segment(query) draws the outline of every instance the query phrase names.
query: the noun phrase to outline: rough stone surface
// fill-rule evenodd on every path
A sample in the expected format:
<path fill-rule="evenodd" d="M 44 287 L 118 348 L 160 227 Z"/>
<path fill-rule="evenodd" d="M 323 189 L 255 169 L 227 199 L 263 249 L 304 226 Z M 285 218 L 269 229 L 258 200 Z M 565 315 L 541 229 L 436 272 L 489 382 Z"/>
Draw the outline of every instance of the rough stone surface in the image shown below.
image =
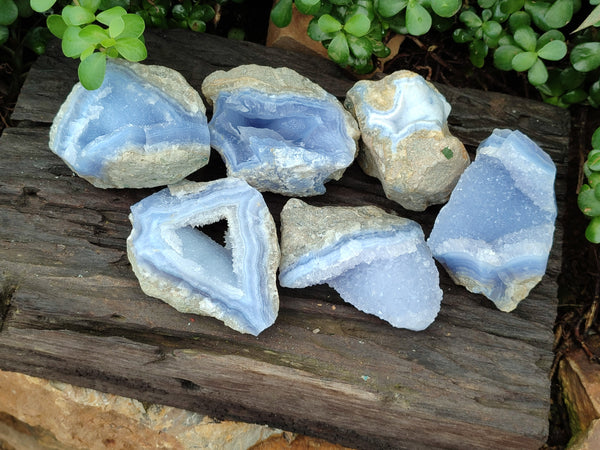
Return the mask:
<path fill-rule="evenodd" d="M 19 450 L 28 449 L 158 449 L 246 449 L 284 434 L 281 430 L 265 426 L 229 421 L 219 421 L 204 415 L 172 407 L 153 404 L 144 404 L 136 400 L 58 382 L 46 380 L 12 372 L 0 371 L 0 449 L 5 444 Z M 297 437 L 293 434 L 285 433 L 291 443 Z"/>
<path fill-rule="evenodd" d="M 75 173 L 101 188 L 138 188 L 159 186 L 177 182 L 206 164 L 210 153 L 210 139 L 204 105 L 200 96 L 179 73 L 169 68 L 122 61 L 109 61 L 104 82 L 99 89 L 92 91 L 87 90 L 77 83 L 57 113 L 50 131 L 49 145 L 52 151 L 59 155 Z"/>
<path fill-rule="evenodd" d="M 449 132 L 447 122 L 451 107 L 437 89 L 418 74 L 404 70 L 393 73 L 378 81 L 360 80 L 348 91 L 344 106 L 356 116 L 362 135 L 363 147 L 358 160 L 365 173 L 379 179 L 387 197 L 399 203 L 406 209 L 422 211 L 430 205 L 443 203 L 447 200 L 459 177 L 469 163 L 469 157 L 462 143 Z"/>
<path fill-rule="evenodd" d="M 425 243 L 421 227 L 415 222 L 385 212 L 375 206 L 355 207 L 313 207 L 297 199 L 290 199 L 281 211 L 281 246 L 282 256 L 279 279 L 282 286 L 300 288 L 316 284 L 327 283 L 339 293 L 343 299 L 363 311 L 377 316 L 397 327 L 419 330 L 424 329 L 433 322 L 440 308 L 443 293 L 439 287 L 439 275 L 431 254 Z"/>
<path fill-rule="evenodd" d="M 209 124 L 212 145 L 224 159 L 229 175 L 245 179 L 249 184 L 261 191 L 269 191 L 292 196 L 310 196 L 324 193 L 326 181 L 339 179 L 356 156 L 359 131 L 356 122 L 336 98 L 311 81 L 288 68 L 273 68 L 254 65 L 243 65 L 226 72 L 217 71 L 207 76 L 202 85 L 203 94 L 214 107 L 213 116 Z"/>
<path fill-rule="evenodd" d="M 146 294 L 163 300 L 181 312 L 208 315 L 223 321 L 226 325 L 240 332 L 257 335 L 276 320 L 279 304 L 276 282 L 276 271 L 279 264 L 279 249 L 274 221 L 260 193 L 239 178 L 227 178 L 205 183 L 186 182 L 161 190 L 132 206 L 130 217 L 133 227 L 127 242 L 129 260 L 142 288 Z M 226 219 L 228 226 L 224 247 L 196 228 L 215 223 Z"/>
<path fill-rule="evenodd" d="M 501 311 L 512 311 L 519 303 L 542 278 L 545 273 L 552 242 L 557 211 L 554 190 L 556 167 L 548 155 L 531 140 L 519 131 L 496 130 L 478 147 L 476 159 L 461 177 L 447 204 L 439 212 L 428 242 L 434 256 L 446 269 L 456 283 L 464 286 L 471 292 L 485 294 Z"/>

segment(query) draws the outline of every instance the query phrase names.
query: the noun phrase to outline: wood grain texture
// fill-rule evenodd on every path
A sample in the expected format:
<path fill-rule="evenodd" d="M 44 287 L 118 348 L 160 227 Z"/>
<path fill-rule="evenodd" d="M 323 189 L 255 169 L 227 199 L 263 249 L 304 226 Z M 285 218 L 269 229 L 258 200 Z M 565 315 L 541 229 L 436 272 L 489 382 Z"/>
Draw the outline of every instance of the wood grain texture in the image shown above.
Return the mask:
<path fill-rule="evenodd" d="M 440 87 L 453 106 L 451 129 L 472 149 L 496 127 L 518 128 L 542 144 L 558 164 L 556 187 L 560 214 L 546 277 L 512 314 L 500 312 L 488 300 L 453 284 L 440 268 L 444 298 L 438 319 L 423 333 L 397 329 L 344 303 L 336 292 L 325 286 L 296 290 L 280 288 L 280 314 L 275 324 L 257 337 L 242 335 L 209 318 L 179 313 L 164 303 L 143 295 L 127 261 L 124 242 L 130 231 L 128 207 L 155 190 L 100 190 L 75 175 L 48 148 L 48 126 L 74 81 L 75 65 L 54 51 L 38 60 L 27 81 L 12 119 L 22 121 L 19 127 L 5 130 L 0 141 L 0 369 L 12 370 L 228 418 L 268 424 L 360 448 L 537 448 L 545 442 L 548 430 L 552 329 L 556 313 L 557 279 L 561 266 L 561 255 L 569 114 L 550 106 L 496 94 Z M 340 97 L 352 83 L 336 66 L 322 60 L 210 36 L 175 31 L 148 35 L 149 61 L 180 70 L 196 89 L 209 72 L 248 62 L 295 68 Z M 340 181 L 329 183 L 326 195 L 307 199 L 312 205 L 375 205 L 421 222 L 427 236 L 439 207 L 421 213 L 409 212 L 385 198 L 378 182 L 353 165 Z M 216 154 L 209 165 L 191 178 L 205 181 L 223 176 L 224 170 Z M 277 223 L 286 198 L 272 194 L 264 195 Z"/>

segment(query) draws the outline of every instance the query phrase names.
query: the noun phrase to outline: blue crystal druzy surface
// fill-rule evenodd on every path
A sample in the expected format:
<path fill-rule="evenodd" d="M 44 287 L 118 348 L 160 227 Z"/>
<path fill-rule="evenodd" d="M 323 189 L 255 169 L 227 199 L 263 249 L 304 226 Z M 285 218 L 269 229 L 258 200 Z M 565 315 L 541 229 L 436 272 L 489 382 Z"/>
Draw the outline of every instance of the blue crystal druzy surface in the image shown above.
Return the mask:
<path fill-rule="evenodd" d="M 111 61 L 107 65 L 105 78 L 101 87 L 93 91 L 87 90 L 77 83 L 54 120 L 50 138 L 50 147 L 78 174 L 99 187 L 149 187 L 175 183 L 207 163 L 210 150 L 210 140 L 204 106 L 198 94 L 185 81 L 181 75 L 167 68 Z M 180 95 L 171 95 L 178 90 Z"/>
<path fill-rule="evenodd" d="M 430 251 L 425 242 L 421 228 L 416 222 L 388 214 L 375 207 L 312 207 L 292 198 L 286 205 L 281 213 L 282 227 L 281 249 L 282 255 L 279 278 L 281 286 L 297 288 L 326 283 L 335 289 L 344 300 L 362 311 L 378 316 L 396 327 L 422 331 L 433 322 L 439 311 L 443 293 L 439 286 L 439 275 Z"/>
<path fill-rule="evenodd" d="M 276 285 L 276 271 L 279 264 L 279 249 L 274 222 L 261 194 L 240 179 L 228 178 L 206 183 L 189 183 L 163 189 L 132 206 L 130 218 L 133 228 L 127 241 L 128 255 L 141 286 L 146 294 L 163 300 L 181 312 L 214 316 L 236 331 L 257 335 L 275 321 L 278 310 L 278 295 Z M 223 220 L 227 221 L 226 245 L 222 246 L 201 231 L 200 227 Z"/>
<path fill-rule="evenodd" d="M 557 212 L 554 190 L 556 168 L 550 157 L 535 143 L 519 131 L 503 130 L 494 130 L 493 134 L 481 143 L 477 151 L 476 159 L 462 175 L 448 202 L 441 210 L 436 220 L 428 242 L 434 256 L 444 266 L 455 281 L 475 293 L 482 293 L 493 301 L 502 311 L 511 311 L 544 276 L 553 238 L 554 226 Z"/>
<path fill-rule="evenodd" d="M 286 195 L 305 196 L 325 193 L 324 183 L 339 171 L 344 169 L 353 162 L 357 143 L 346 133 L 344 119 L 339 109 L 332 107 L 331 102 L 288 94 L 274 96 L 254 89 L 247 89 L 234 92 L 221 92 L 215 103 L 214 114 L 209 125 L 212 146 L 219 151 L 226 163 L 229 175 L 242 177 L 260 190 L 280 193 Z"/>

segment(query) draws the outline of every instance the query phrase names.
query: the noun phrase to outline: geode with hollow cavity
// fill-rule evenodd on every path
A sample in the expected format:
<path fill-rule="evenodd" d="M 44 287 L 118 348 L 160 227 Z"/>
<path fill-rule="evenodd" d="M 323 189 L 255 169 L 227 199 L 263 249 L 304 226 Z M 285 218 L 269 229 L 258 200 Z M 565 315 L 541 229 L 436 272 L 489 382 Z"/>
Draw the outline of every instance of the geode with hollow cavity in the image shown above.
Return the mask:
<path fill-rule="evenodd" d="M 320 207 L 311 206 L 297 199 L 289 199 L 281 213 L 281 260 L 279 280 L 282 286 L 296 288 L 325 283 L 334 288 L 344 300 L 357 308 L 387 321 L 394 326 L 414 330 L 423 330 L 433 322 L 439 311 L 443 293 L 439 287 L 439 275 L 430 251 L 426 245 L 421 228 L 416 222 L 387 213 L 375 206 L 353 207 L 332 206 Z"/>
<path fill-rule="evenodd" d="M 214 105 L 213 116 L 209 124 L 212 145 L 221 155 L 227 167 L 228 175 L 245 179 L 249 184 L 261 191 L 268 191 L 291 196 L 310 196 L 324 193 L 326 181 L 339 179 L 356 156 L 359 131 L 356 122 L 336 98 L 311 81 L 288 68 L 274 68 L 255 65 L 243 65 L 227 71 L 218 71 L 211 74 L 203 81 L 202 90 L 208 102 Z"/>
<path fill-rule="evenodd" d="M 278 311 L 279 300 L 276 284 L 276 272 L 279 262 L 279 249 L 274 221 L 260 193 L 240 179 L 227 178 L 205 183 L 185 182 L 162 190 L 144 199 L 131 207 L 130 218 L 133 228 L 127 240 L 127 249 L 130 262 L 143 290 L 147 295 L 161 299 L 181 312 L 213 316 L 239 332 L 257 335 L 275 321 Z M 201 227 L 216 223 L 226 219 L 228 226 L 224 247 L 203 233 Z"/>
<path fill-rule="evenodd" d="M 508 130 L 495 130 L 491 135 L 479 145 L 476 158 L 461 177 L 447 204 L 439 212 L 428 242 L 434 256 L 446 269 L 456 283 L 464 286 L 471 292 L 483 294 L 494 302 L 501 311 L 512 311 L 519 303 L 542 278 L 545 273 L 552 242 L 557 211 L 554 190 L 556 168 L 550 157 L 536 144 L 521 132 Z"/>
<path fill-rule="evenodd" d="M 360 80 L 348 91 L 345 106 L 356 116 L 362 135 L 363 145 L 358 160 L 365 173 L 380 180 L 386 196 L 402 205 L 406 209 L 421 211 L 426 209 L 429 205 L 443 203 L 447 200 L 460 175 L 469 164 L 469 157 L 462 143 L 448 131 L 447 120 L 451 107 L 435 87 L 419 75 L 410 71 L 402 70 L 389 75 L 378 81 Z"/>
<path fill-rule="evenodd" d="M 178 182 L 207 163 L 210 155 L 210 139 L 204 105 L 200 96 L 177 71 L 161 66 L 146 65 L 118 60 L 107 62 L 105 80 L 98 90 L 88 91 L 80 83 L 76 84 L 56 115 L 51 128 L 49 146 L 78 175 L 100 188 L 139 188 L 159 186 Z"/>

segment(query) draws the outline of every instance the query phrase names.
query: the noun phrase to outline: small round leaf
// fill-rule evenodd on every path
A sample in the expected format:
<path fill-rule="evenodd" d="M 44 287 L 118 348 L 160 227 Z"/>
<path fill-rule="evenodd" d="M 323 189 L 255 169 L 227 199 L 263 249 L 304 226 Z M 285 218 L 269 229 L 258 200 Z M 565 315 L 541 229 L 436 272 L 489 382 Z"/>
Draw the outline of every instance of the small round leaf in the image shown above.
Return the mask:
<path fill-rule="evenodd" d="M 344 30 L 348 33 L 356 37 L 361 37 L 366 35 L 370 31 L 371 22 L 368 17 L 362 14 L 354 14 L 344 25 Z"/>
<path fill-rule="evenodd" d="M 561 28 L 571 21 L 573 13 L 573 0 L 556 0 L 550 7 L 547 11 L 545 15 L 545 22 L 552 28 L 556 29 Z"/>
<path fill-rule="evenodd" d="M 94 24 L 89 24 L 84 27 L 79 33 L 79 37 L 84 40 L 90 44 L 98 44 L 100 43 L 109 37 L 106 29 L 103 28 L 98 25 Z"/>
<path fill-rule="evenodd" d="M 365 60 L 371 57 L 373 49 L 372 45 L 369 39 L 364 37 L 362 38 L 358 38 L 348 34 L 347 39 L 351 53 L 358 59 Z"/>
<path fill-rule="evenodd" d="M 201 33 L 205 32 L 207 26 L 205 22 L 199 19 L 194 19 L 189 22 L 189 28 L 193 31 Z"/>
<path fill-rule="evenodd" d="M 596 129 L 592 136 L 591 142 L 592 144 L 592 148 L 595 149 L 600 149 L 600 127 Z"/>
<path fill-rule="evenodd" d="M 46 11 L 50 9 L 55 4 L 57 0 L 31 0 L 31 6 L 34 11 L 41 13 Z"/>
<path fill-rule="evenodd" d="M 543 85 L 548 79 L 548 72 L 546 67 L 544 63 L 541 59 L 537 58 L 532 66 L 528 72 L 528 79 L 530 83 L 534 86 Z"/>
<path fill-rule="evenodd" d="M 594 189 L 589 188 L 588 184 L 583 186 L 588 186 L 587 190 L 581 189 L 581 190 L 578 196 L 578 206 L 585 215 L 593 217 L 600 216 L 600 201 L 596 198 L 595 194 Z"/>
<path fill-rule="evenodd" d="M 483 41 L 479 40 L 473 40 L 469 45 L 469 52 L 470 60 L 473 65 L 478 68 L 482 68 L 485 63 L 485 58 L 487 55 L 489 49 L 487 45 Z"/>
<path fill-rule="evenodd" d="M 600 215 L 592 219 L 588 225 L 585 231 L 585 235 L 587 240 L 595 244 L 600 243 Z"/>
<path fill-rule="evenodd" d="M 490 20 L 490 21 L 485 22 L 482 26 L 483 32 L 490 38 L 491 38 L 495 39 L 499 37 L 502 32 L 502 27 L 498 22 Z"/>
<path fill-rule="evenodd" d="M 407 0 L 380 0 L 375 3 L 377 10 L 382 17 L 387 18 L 394 16 L 397 14 L 407 6 L 408 2 Z"/>
<path fill-rule="evenodd" d="M 514 36 L 515 42 L 528 52 L 534 52 L 536 49 L 537 38 L 534 30 L 530 27 L 522 27 L 515 31 Z"/>
<path fill-rule="evenodd" d="M 67 26 L 63 19 L 61 15 L 54 14 L 47 17 L 46 22 L 47 27 L 52 34 L 60 39 L 62 39 Z"/>
<path fill-rule="evenodd" d="M 326 33 L 321 29 L 318 23 L 318 18 L 313 18 L 309 23 L 307 30 L 307 35 L 312 39 L 316 41 L 323 42 L 321 41 L 329 40 L 333 38 L 333 34 Z"/>
<path fill-rule="evenodd" d="M 529 27 L 531 23 L 531 16 L 527 12 L 523 11 L 518 11 L 510 15 L 509 22 L 509 27 L 512 33 L 513 33 L 520 28 L 525 27 Z"/>
<path fill-rule="evenodd" d="M 74 26 L 68 26 L 64 32 L 61 45 L 64 55 L 72 58 L 79 57 L 82 52 L 91 44 L 78 36 L 82 28 Z"/>
<path fill-rule="evenodd" d="M 101 2 L 101 0 L 79 0 L 79 5 L 94 14 L 99 7 Z"/>
<path fill-rule="evenodd" d="M 408 30 L 411 35 L 417 36 L 425 34 L 430 30 L 432 23 L 432 18 L 427 9 L 417 2 L 409 2 L 409 3 L 406 9 L 406 25 Z"/>
<path fill-rule="evenodd" d="M 512 67 L 515 71 L 519 72 L 529 70 L 534 64 L 538 59 L 536 52 L 521 52 L 514 56 L 511 62 Z"/>
<path fill-rule="evenodd" d="M 334 33 L 342 29 L 342 24 L 336 19 L 332 16 L 328 14 L 325 14 L 318 18 L 318 22 L 319 26 L 323 32 L 328 33 Z"/>
<path fill-rule="evenodd" d="M 321 0 L 295 0 L 295 5 L 299 12 L 306 15 L 316 15 L 319 11 L 321 7 Z"/>
<path fill-rule="evenodd" d="M 68 25 L 78 26 L 83 25 L 94 22 L 95 18 L 95 15 L 87 9 L 80 6 L 67 5 L 63 8 L 62 12 L 62 16 L 65 21 Z"/>
<path fill-rule="evenodd" d="M 512 61 L 514 57 L 522 52 L 520 48 L 512 45 L 505 45 L 497 48 L 494 53 L 494 64 L 498 69 L 508 71 L 513 70 Z"/>
<path fill-rule="evenodd" d="M 18 8 L 13 0 L 0 0 L 0 25 L 6 26 L 11 24 L 17 19 L 18 15 Z"/>
<path fill-rule="evenodd" d="M 555 40 L 550 42 L 549 42 L 537 52 L 539 57 L 548 60 L 555 61 L 559 61 L 565 56 L 567 52 L 567 46 L 563 41 Z"/>
<path fill-rule="evenodd" d="M 145 22 L 139 15 L 135 14 L 128 14 L 121 16 L 121 20 L 122 20 L 124 24 L 124 28 L 118 38 L 124 38 L 129 37 L 134 38 L 138 38 L 143 35 L 145 28 Z"/>
<path fill-rule="evenodd" d="M 101 86 L 104 79 L 106 68 L 106 55 L 102 52 L 95 52 L 79 63 L 78 74 L 80 82 L 86 89 L 91 90 L 97 89 Z"/>
<path fill-rule="evenodd" d="M 110 22 L 109 29 L 108 27 L 110 37 L 115 38 L 119 37 L 125 28 L 125 24 L 123 20 L 123 16 L 118 16 L 120 17 L 116 17 Z"/>
<path fill-rule="evenodd" d="M 570 61 L 575 69 L 581 72 L 589 72 L 599 67 L 600 67 L 600 42 L 588 42 L 586 43 L 577 45 L 571 50 L 570 57 Z"/>
<path fill-rule="evenodd" d="M 431 6 L 433 10 L 438 16 L 447 18 L 455 15 L 460 9 L 462 5 L 462 0 L 440 0 L 436 1 L 432 1 Z"/>
<path fill-rule="evenodd" d="M 343 66 L 347 63 L 350 55 L 348 43 L 345 36 L 342 31 L 335 36 L 331 42 L 328 47 L 328 54 L 331 59 L 338 64 Z"/>
<path fill-rule="evenodd" d="M 96 16 L 96 20 L 104 25 L 109 26 L 112 21 L 116 18 L 127 14 L 127 12 L 124 8 L 119 6 L 116 6 L 111 8 L 100 13 Z"/>
<path fill-rule="evenodd" d="M 281 28 L 286 27 L 291 23 L 292 17 L 292 0 L 279 0 L 277 4 L 272 9 L 270 14 L 270 18 L 274 25 Z"/>
<path fill-rule="evenodd" d="M 482 26 L 483 22 L 479 16 L 475 12 L 471 10 L 466 10 L 461 13 L 459 17 L 460 21 L 464 23 L 467 27 L 472 28 L 478 28 Z"/>
<path fill-rule="evenodd" d="M 181 4 L 177 4 L 172 7 L 171 13 L 174 19 L 178 21 L 185 20 L 186 20 L 188 16 L 188 12 L 185 7 Z"/>
<path fill-rule="evenodd" d="M 147 51 L 145 46 L 143 42 L 136 38 L 124 38 L 122 39 L 118 39 L 115 44 L 115 47 L 122 56 L 127 60 L 135 62 L 143 60 L 147 57 Z"/>

